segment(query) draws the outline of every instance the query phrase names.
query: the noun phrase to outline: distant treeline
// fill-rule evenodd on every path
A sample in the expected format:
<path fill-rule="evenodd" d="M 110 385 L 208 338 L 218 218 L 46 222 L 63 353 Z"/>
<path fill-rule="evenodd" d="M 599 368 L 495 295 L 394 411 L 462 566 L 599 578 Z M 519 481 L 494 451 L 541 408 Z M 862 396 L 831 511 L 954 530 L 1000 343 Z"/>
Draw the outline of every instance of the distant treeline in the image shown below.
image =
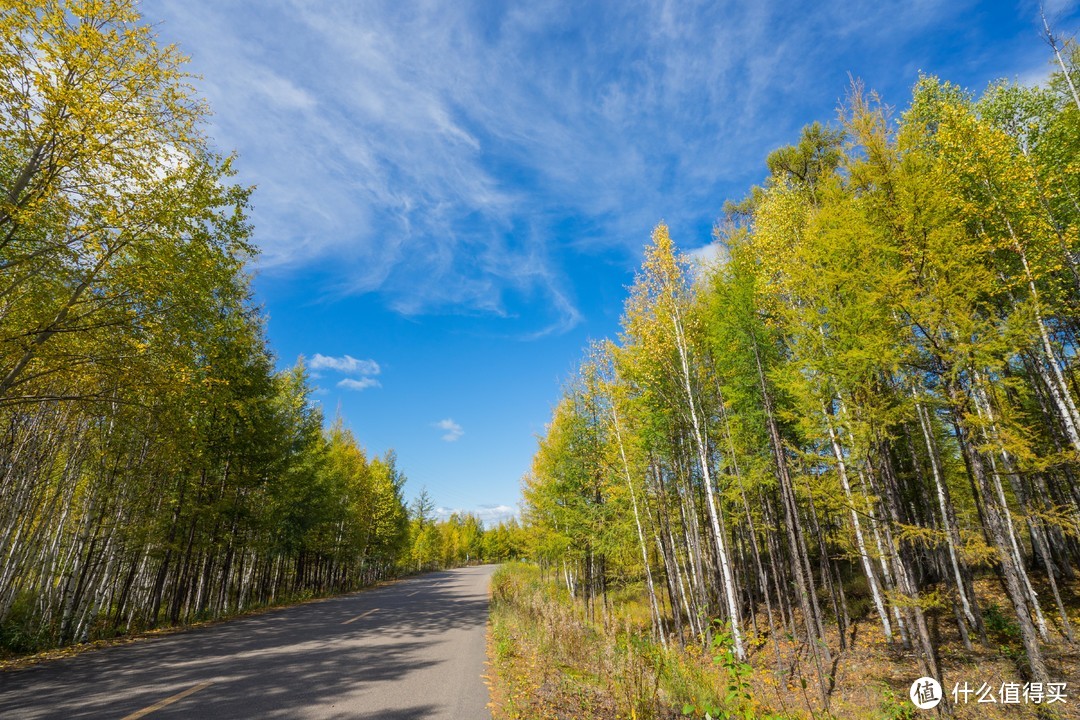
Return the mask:
<path fill-rule="evenodd" d="M 937 635 L 928 614 L 953 624 L 964 644 L 987 643 L 986 598 L 976 591 L 976 577 L 997 575 L 1023 647 L 1015 654 L 1029 679 L 1049 681 L 1045 650 L 1077 637 L 1066 610 L 1080 558 L 1080 356 L 1080 99 L 1074 86 L 1080 57 L 1071 45 L 1060 49 L 1058 70 L 1044 87 L 995 84 L 979 97 L 931 76 L 918 80 L 909 108 L 897 116 L 855 84 L 834 127 L 811 125 L 796 144 L 768 155 L 768 179 L 739 203 L 728 203 L 716 228 L 719 260 L 701 268 L 677 254 L 665 225 L 657 226 L 627 301 L 619 339 L 593 346 L 555 411 L 525 483 L 525 520 L 533 552 L 595 613 L 604 613 L 610 587 L 642 580 L 659 642 L 707 636 L 711 617 L 727 622 L 735 656 L 746 657 L 750 633 L 772 658 L 771 637 L 801 638 L 810 690 L 827 706 L 833 654 L 843 651 L 853 617 L 867 611 L 890 642 L 914 649 L 926 674 L 941 679 Z"/>
<path fill-rule="evenodd" d="M 410 540 L 408 554 L 402 558 L 402 568 L 411 571 L 424 571 L 457 567 L 473 564 L 499 562 L 519 559 L 525 555 L 527 540 L 525 532 L 516 518 L 505 520 L 488 529 L 475 513 L 456 512 L 443 519 L 435 518 L 435 506 L 426 489 L 422 489 L 409 508 L 410 524 Z"/>
<path fill-rule="evenodd" d="M 455 545 L 460 517 L 442 524 L 410 523 L 394 454 L 369 458 L 339 420 L 327 430 L 302 366 L 277 374 L 266 342 L 263 317 L 252 302 L 246 265 L 254 253 L 246 214 L 251 190 L 233 183 L 232 159 L 214 154 L 204 134 L 208 109 L 192 89 L 177 48 L 158 46 L 130 0 L 39 0 L 9 4 L 0 14 L 0 648 L 24 650 L 233 613 L 246 608 L 358 587 L 408 568 L 449 565 L 477 557 Z"/>

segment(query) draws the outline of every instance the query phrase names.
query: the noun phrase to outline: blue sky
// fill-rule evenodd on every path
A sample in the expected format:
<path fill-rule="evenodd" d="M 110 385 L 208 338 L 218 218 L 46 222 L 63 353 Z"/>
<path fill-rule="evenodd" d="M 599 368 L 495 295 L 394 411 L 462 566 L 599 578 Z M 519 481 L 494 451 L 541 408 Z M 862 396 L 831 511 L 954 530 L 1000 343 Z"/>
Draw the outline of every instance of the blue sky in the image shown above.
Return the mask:
<path fill-rule="evenodd" d="M 513 510 L 537 440 L 588 339 L 615 335 L 623 300 L 653 226 L 664 219 L 683 250 L 704 249 L 725 199 L 740 199 L 764 174 L 764 158 L 773 148 L 796 141 L 801 127 L 815 120 L 832 121 L 853 75 L 902 110 L 920 70 L 977 90 L 1000 76 L 1035 83 L 1049 74 L 1049 48 L 1040 40 L 1037 3 L 946 0 L 779 2 L 362 2 L 350 0 L 143 0 L 142 12 L 164 41 L 180 44 L 214 113 L 208 132 L 218 150 L 237 153 L 240 182 L 256 185 L 252 217 L 261 253 L 254 290 L 269 315 L 269 336 L 282 368 L 306 356 L 328 418 L 339 412 L 370 453 L 395 448 L 410 498 L 425 486 L 443 510 L 466 509 L 493 520 Z M 1044 3 L 1066 33 L 1078 26 L 1075 2 Z"/>

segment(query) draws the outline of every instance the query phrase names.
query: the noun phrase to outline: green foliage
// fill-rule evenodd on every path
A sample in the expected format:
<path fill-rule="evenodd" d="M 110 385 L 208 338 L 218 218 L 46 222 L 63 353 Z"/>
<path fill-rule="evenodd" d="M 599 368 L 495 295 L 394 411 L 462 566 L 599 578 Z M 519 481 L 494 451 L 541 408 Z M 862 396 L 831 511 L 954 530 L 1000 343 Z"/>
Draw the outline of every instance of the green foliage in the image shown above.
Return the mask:
<path fill-rule="evenodd" d="M 750 720 L 757 717 L 750 692 L 749 678 L 753 672 L 753 668 L 748 664 L 739 660 L 734 653 L 731 633 L 721 622 L 715 621 L 710 644 L 713 655 L 713 661 L 721 674 L 720 684 L 725 688 L 723 694 L 713 702 L 705 700 L 698 702 L 684 703 L 682 709 L 683 715 L 706 718 L 710 720 Z"/>
<path fill-rule="evenodd" d="M 410 508 L 405 541 L 407 550 L 400 556 L 399 563 L 404 571 L 421 571 L 450 568 L 483 563 L 495 563 L 519 559 L 524 555 L 526 541 L 520 524 L 516 518 L 501 522 L 493 528 L 485 528 L 478 516 L 470 513 L 453 513 L 443 521 L 434 519 L 434 505 L 423 489 Z"/>
<path fill-rule="evenodd" d="M 0 15 L 0 427 L 0 648 L 24 650 L 235 613 L 244 609 L 359 587 L 393 572 L 408 540 L 401 477 L 392 455 L 369 460 L 341 421 L 326 430 L 302 364 L 278 374 L 266 342 L 263 317 L 252 302 L 246 263 L 253 254 L 246 214 L 251 189 L 234 184 L 232 159 L 215 154 L 203 132 L 208 109 L 189 84 L 183 57 L 175 47 L 160 46 L 132 0 L 37 0 L 11 5 Z"/>
<path fill-rule="evenodd" d="M 891 688 L 887 685 L 883 685 L 882 690 L 884 698 L 881 704 L 881 716 L 882 720 L 915 720 L 916 716 L 914 707 L 907 698 L 898 698 Z"/>
<path fill-rule="evenodd" d="M 996 603 L 988 603 L 983 609 L 983 616 L 987 631 L 997 636 L 1010 640 L 1016 640 L 1020 637 L 1019 627 L 1015 619 L 1002 612 L 1001 608 Z"/>
<path fill-rule="evenodd" d="M 814 656 L 798 670 L 807 712 L 830 713 L 827 669 L 850 617 L 874 613 L 889 644 L 904 636 L 931 668 L 940 656 L 926 616 L 955 602 L 961 633 L 973 643 L 989 632 L 1002 638 L 1035 678 L 1050 678 L 1041 654 L 1054 642 L 1051 614 L 1070 627 L 1056 564 L 1080 565 L 1075 541 L 1080 505 L 1074 482 L 1080 470 L 1080 415 L 1076 381 L 1080 331 L 1080 107 L 1063 72 L 1080 77 L 1071 45 L 1062 71 L 1041 88 L 997 82 L 980 96 L 934 77 L 921 77 L 899 119 L 878 97 L 853 83 L 837 129 L 811 124 L 793 145 L 769 153 L 767 179 L 741 202 L 728 204 L 715 233 L 725 261 L 697 269 L 679 254 L 665 224 L 656 226 L 626 303 L 619 339 L 591 347 L 556 407 L 522 487 L 531 554 L 553 573 L 591 621 L 611 619 L 610 600 L 623 588 L 644 587 L 653 641 L 691 642 L 706 635 L 705 617 L 726 621 L 733 655 L 719 657 L 733 695 L 687 701 L 687 713 L 740 713 L 752 704 L 740 666 L 749 611 L 762 638 L 783 636 L 776 626 L 794 624 Z M 978 597 L 974 577 L 992 571 L 1003 579 L 1010 607 L 1002 611 Z M 796 607 L 800 620 L 777 620 L 777 607 Z M 859 583 L 845 583 L 840 568 L 857 568 Z M 1033 572 L 1041 572 L 1050 592 L 1034 591 Z"/>

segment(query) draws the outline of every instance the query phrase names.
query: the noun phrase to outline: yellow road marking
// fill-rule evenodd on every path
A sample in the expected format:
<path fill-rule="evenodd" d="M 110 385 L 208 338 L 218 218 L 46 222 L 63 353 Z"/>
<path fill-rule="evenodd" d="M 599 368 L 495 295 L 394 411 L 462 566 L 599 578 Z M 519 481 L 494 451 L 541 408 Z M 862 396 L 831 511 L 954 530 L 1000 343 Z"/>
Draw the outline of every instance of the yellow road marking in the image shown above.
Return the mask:
<path fill-rule="evenodd" d="M 151 713 L 164 708 L 185 698 L 194 693 L 207 687 L 213 683 L 213 681 L 207 681 L 189 688 L 181 692 L 166 698 L 154 704 L 126 716 L 121 720 L 137 720 Z"/>
<path fill-rule="evenodd" d="M 357 616 L 343 622 L 342 624 L 349 624 L 374 613 L 379 608 L 374 608 Z"/>

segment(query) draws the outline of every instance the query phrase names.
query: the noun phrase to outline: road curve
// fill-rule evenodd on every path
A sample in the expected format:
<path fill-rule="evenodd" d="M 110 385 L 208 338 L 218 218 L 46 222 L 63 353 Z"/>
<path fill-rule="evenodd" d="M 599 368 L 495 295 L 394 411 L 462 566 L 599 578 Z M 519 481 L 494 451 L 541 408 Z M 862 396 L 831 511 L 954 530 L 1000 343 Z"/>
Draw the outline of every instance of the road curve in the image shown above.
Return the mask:
<path fill-rule="evenodd" d="M 279 610 L 216 625 L 93 652 L 0 674 L 0 717 L 33 720 L 48 718 L 133 720 L 266 718 L 416 720 L 420 719 L 489 720 L 488 693 L 483 681 L 489 579 L 493 565 L 426 574 L 376 589 Z"/>

